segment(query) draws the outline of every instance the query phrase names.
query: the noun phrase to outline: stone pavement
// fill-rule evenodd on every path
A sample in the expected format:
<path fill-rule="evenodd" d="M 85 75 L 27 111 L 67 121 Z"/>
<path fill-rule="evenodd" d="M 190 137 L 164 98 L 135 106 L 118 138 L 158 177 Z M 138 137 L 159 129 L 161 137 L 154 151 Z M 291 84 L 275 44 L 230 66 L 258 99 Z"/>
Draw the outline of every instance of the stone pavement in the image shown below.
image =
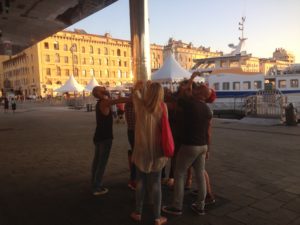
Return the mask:
<path fill-rule="evenodd" d="M 99 197 L 92 197 L 90 187 L 90 167 L 93 155 L 92 137 L 95 125 L 95 118 L 94 113 L 72 110 L 60 107 L 35 107 L 31 104 L 31 108 L 23 107 L 21 111 L 14 114 L 0 114 L 0 225 L 123 225 L 136 224 L 130 220 L 129 215 L 134 207 L 134 193 L 127 188 L 127 184 L 129 173 L 127 167 L 127 151 L 129 147 L 126 135 L 126 125 L 117 123 L 114 128 L 115 140 L 105 176 L 105 184 L 109 187 L 110 191 L 107 195 Z M 198 217 L 188 207 L 193 201 L 193 196 L 186 192 L 184 207 L 184 215 L 179 217 L 168 216 L 170 225 L 240 225 L 244 224 L 255 225 L 300 225 L 300 127 L 272 126 L 246 124 L 231 120 L 222 120 L 214 119 L 213 124 L 213 143 L 211 157 L 207 164 L 207 169 L 210 175 L 214 191 L 218 198 L 215 206 L 210 207 L 206 216 Z M 151 208 L 146 204 L 142 224 L 148 225 L 153 224 L 151 217 Z M 163 204 L 171 202 L 172 191 L 163 187 Z"/>

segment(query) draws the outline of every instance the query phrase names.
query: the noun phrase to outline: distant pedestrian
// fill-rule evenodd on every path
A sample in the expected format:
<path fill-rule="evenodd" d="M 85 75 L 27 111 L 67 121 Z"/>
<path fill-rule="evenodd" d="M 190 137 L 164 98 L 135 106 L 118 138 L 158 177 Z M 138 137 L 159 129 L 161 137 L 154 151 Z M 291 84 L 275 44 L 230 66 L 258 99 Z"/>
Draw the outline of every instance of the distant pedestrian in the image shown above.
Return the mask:
<path fill-rule="evenodd" d="M 15 113 L 16 107 L 16 101 L 13 97 L 11 100 L 11 106 L 13 113 Z"/>
<path fill-rule="evenodd" d="M 113 135 L 113 120 L 111 108 L 112 105 L 123 102 L 124 103 L 130 100 L 127 98 L 120 98 L 114 100 L 110 98 L 109 93 L 104 87 L 98 86 L 94 88 L 92 93 L 94 97 L 98 99 L 95 110 L 96 114 L 96 120 L 97 124 L 96 129 L 93 140 L 95 147 L 95 153 L 93 162 L 92 167 L 92 186 L 94 195 L 99 195 L 106 194 L 109 190 L 103 186 L 102 181 L 106 166 L 110 153 L 112 145 Z"/>
<path fill-rule="evenodd" d="M 4 100 L 4 112 L 7 113 L 9 108 L 9 101 L 7 97 L 5 97 Z"/>

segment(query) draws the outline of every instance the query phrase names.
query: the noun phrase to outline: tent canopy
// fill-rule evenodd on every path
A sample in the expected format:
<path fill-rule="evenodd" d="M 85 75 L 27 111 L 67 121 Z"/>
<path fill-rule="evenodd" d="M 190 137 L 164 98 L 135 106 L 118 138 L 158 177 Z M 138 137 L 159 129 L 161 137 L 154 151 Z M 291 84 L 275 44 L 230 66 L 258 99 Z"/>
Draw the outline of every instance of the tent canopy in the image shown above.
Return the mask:
<path fill-rule="evenodd" d="M 182 80 L 186 78 L 187 79 L 190 77 L 191 73 L 180 66 L 180 65 L 176 60 L 173 55 L 174 54 L 170 54 L 166 59 L 162 67 L 157 71 L 152 74 L 152 80 L 164 82 L 165 81 L 177 81 Z"/>
<path fill-rule="evenodd" d="M 78 83 L 75 79 L 73 75 L 71 75 L 69 79 L 66 82 L 66 83 L 59 88 L 53 91 L 62 93 L 67 92 L 80 92 L 84 90 L 84 87 Z"/>
<path fill-rule="evenodd" d="M 87 85 L 86 84 L 85 91 L 91 92 L 95 86 L 99 86 L 99 84 L 95 78 L 94 76 Z"/>

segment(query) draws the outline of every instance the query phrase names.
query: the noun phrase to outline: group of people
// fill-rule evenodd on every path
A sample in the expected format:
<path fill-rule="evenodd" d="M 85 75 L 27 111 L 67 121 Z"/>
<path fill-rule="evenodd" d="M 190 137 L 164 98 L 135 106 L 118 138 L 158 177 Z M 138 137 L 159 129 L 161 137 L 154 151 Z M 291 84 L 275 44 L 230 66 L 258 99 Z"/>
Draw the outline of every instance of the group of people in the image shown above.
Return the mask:
<path fill-rule="evenodd" d="M 14 113 L 16 109 L 16 100 L 13 98 L 10 99 L 10 100 L 6 97 L 4 97 L 2 101 L 4 106 L 4 113 L 7 113 L 9 109 L 9 105 L 11 105 L 11 108 L 13 112 Z"/>
<path fill-rule="evenodd" d="M 131 149 L 128 153 L 130 172 L 130 181 L 128 186 L 136 191 L 136 200 L 135 209 L 130 216 L 134 221 L 141 221 L 145 192 L 150 191 L 151 201 L 153 208 L 155 225 L 161 225 L 167 223 L 167 218 L 160 215 L 161 211 L 174 215 L 181 215 L 182 211 L 185 186 L 191 187 L 191 175 L 190 168 L 194 168 L 197 187 L 195 192 L 197 199 L 190 207 L 199 215 L 205 215 L 205 199 L 210 190 L 208 176 L 205 170 L 205 160 L 209 158 L 210 128 L 212 113 L 206 103 L 214 100 L 214 93 L 205 84 L 196 84 L 193 79 L 201 74 L 195 71 L 189 80 L 182 82 L 177 93 L 173 95 L 167 93 L 164 97 L 164 90 L 160 83 L 154 82 L 137 82 L 133 89 L 131 98 L 121 97 L 113 100 L 104 87 L 97 86 L 93 90 L 93 94 L 98 100 L 96 106 L 96 117 L 97 125 L 94 137 L 95 153 L 92 169 L 92 186 L 94 195 L 101 195 L 107 193 L 108 189 L 103 186 L 103 176 L 112 145 L 113 133 L 113 118 L 111 106 L 116 104 L 125 103 L 124 111 L 128 127 L 127 133 Z M 174 189 L 173 202 L 169 205 L 161 207 L 162 194 L 161 189 L 161 183 L 163 171 L 169 159 L 164 156 L 161 145 L 161 121 L 163 112 L 167 112 L 169 119 L 175 143 L 175 154 L 171 161 L 171 169 L 168 185 Z M 188 173 L 188 182 L 184 182 L 186 173 Z M 215 200 L 211 194 L 210 199 Z"/>

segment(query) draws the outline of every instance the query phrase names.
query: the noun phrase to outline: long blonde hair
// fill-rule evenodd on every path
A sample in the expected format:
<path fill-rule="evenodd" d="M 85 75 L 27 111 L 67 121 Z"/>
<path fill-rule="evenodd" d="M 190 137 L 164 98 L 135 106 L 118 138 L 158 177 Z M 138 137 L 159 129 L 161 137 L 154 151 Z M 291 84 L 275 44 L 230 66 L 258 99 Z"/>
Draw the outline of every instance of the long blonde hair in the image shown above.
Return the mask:
<path fill-rule="evenodd" d="M 163 88 L 160 83 L 154 82 L 148 86 L 148 87 L 146 91 L 144 102 L 145 107 L 148 112 L 151 113 L 155 113 L 160 111 L 161 107 L 161 102 L 163 102 L 164 96 L 164 92 Z"/>

